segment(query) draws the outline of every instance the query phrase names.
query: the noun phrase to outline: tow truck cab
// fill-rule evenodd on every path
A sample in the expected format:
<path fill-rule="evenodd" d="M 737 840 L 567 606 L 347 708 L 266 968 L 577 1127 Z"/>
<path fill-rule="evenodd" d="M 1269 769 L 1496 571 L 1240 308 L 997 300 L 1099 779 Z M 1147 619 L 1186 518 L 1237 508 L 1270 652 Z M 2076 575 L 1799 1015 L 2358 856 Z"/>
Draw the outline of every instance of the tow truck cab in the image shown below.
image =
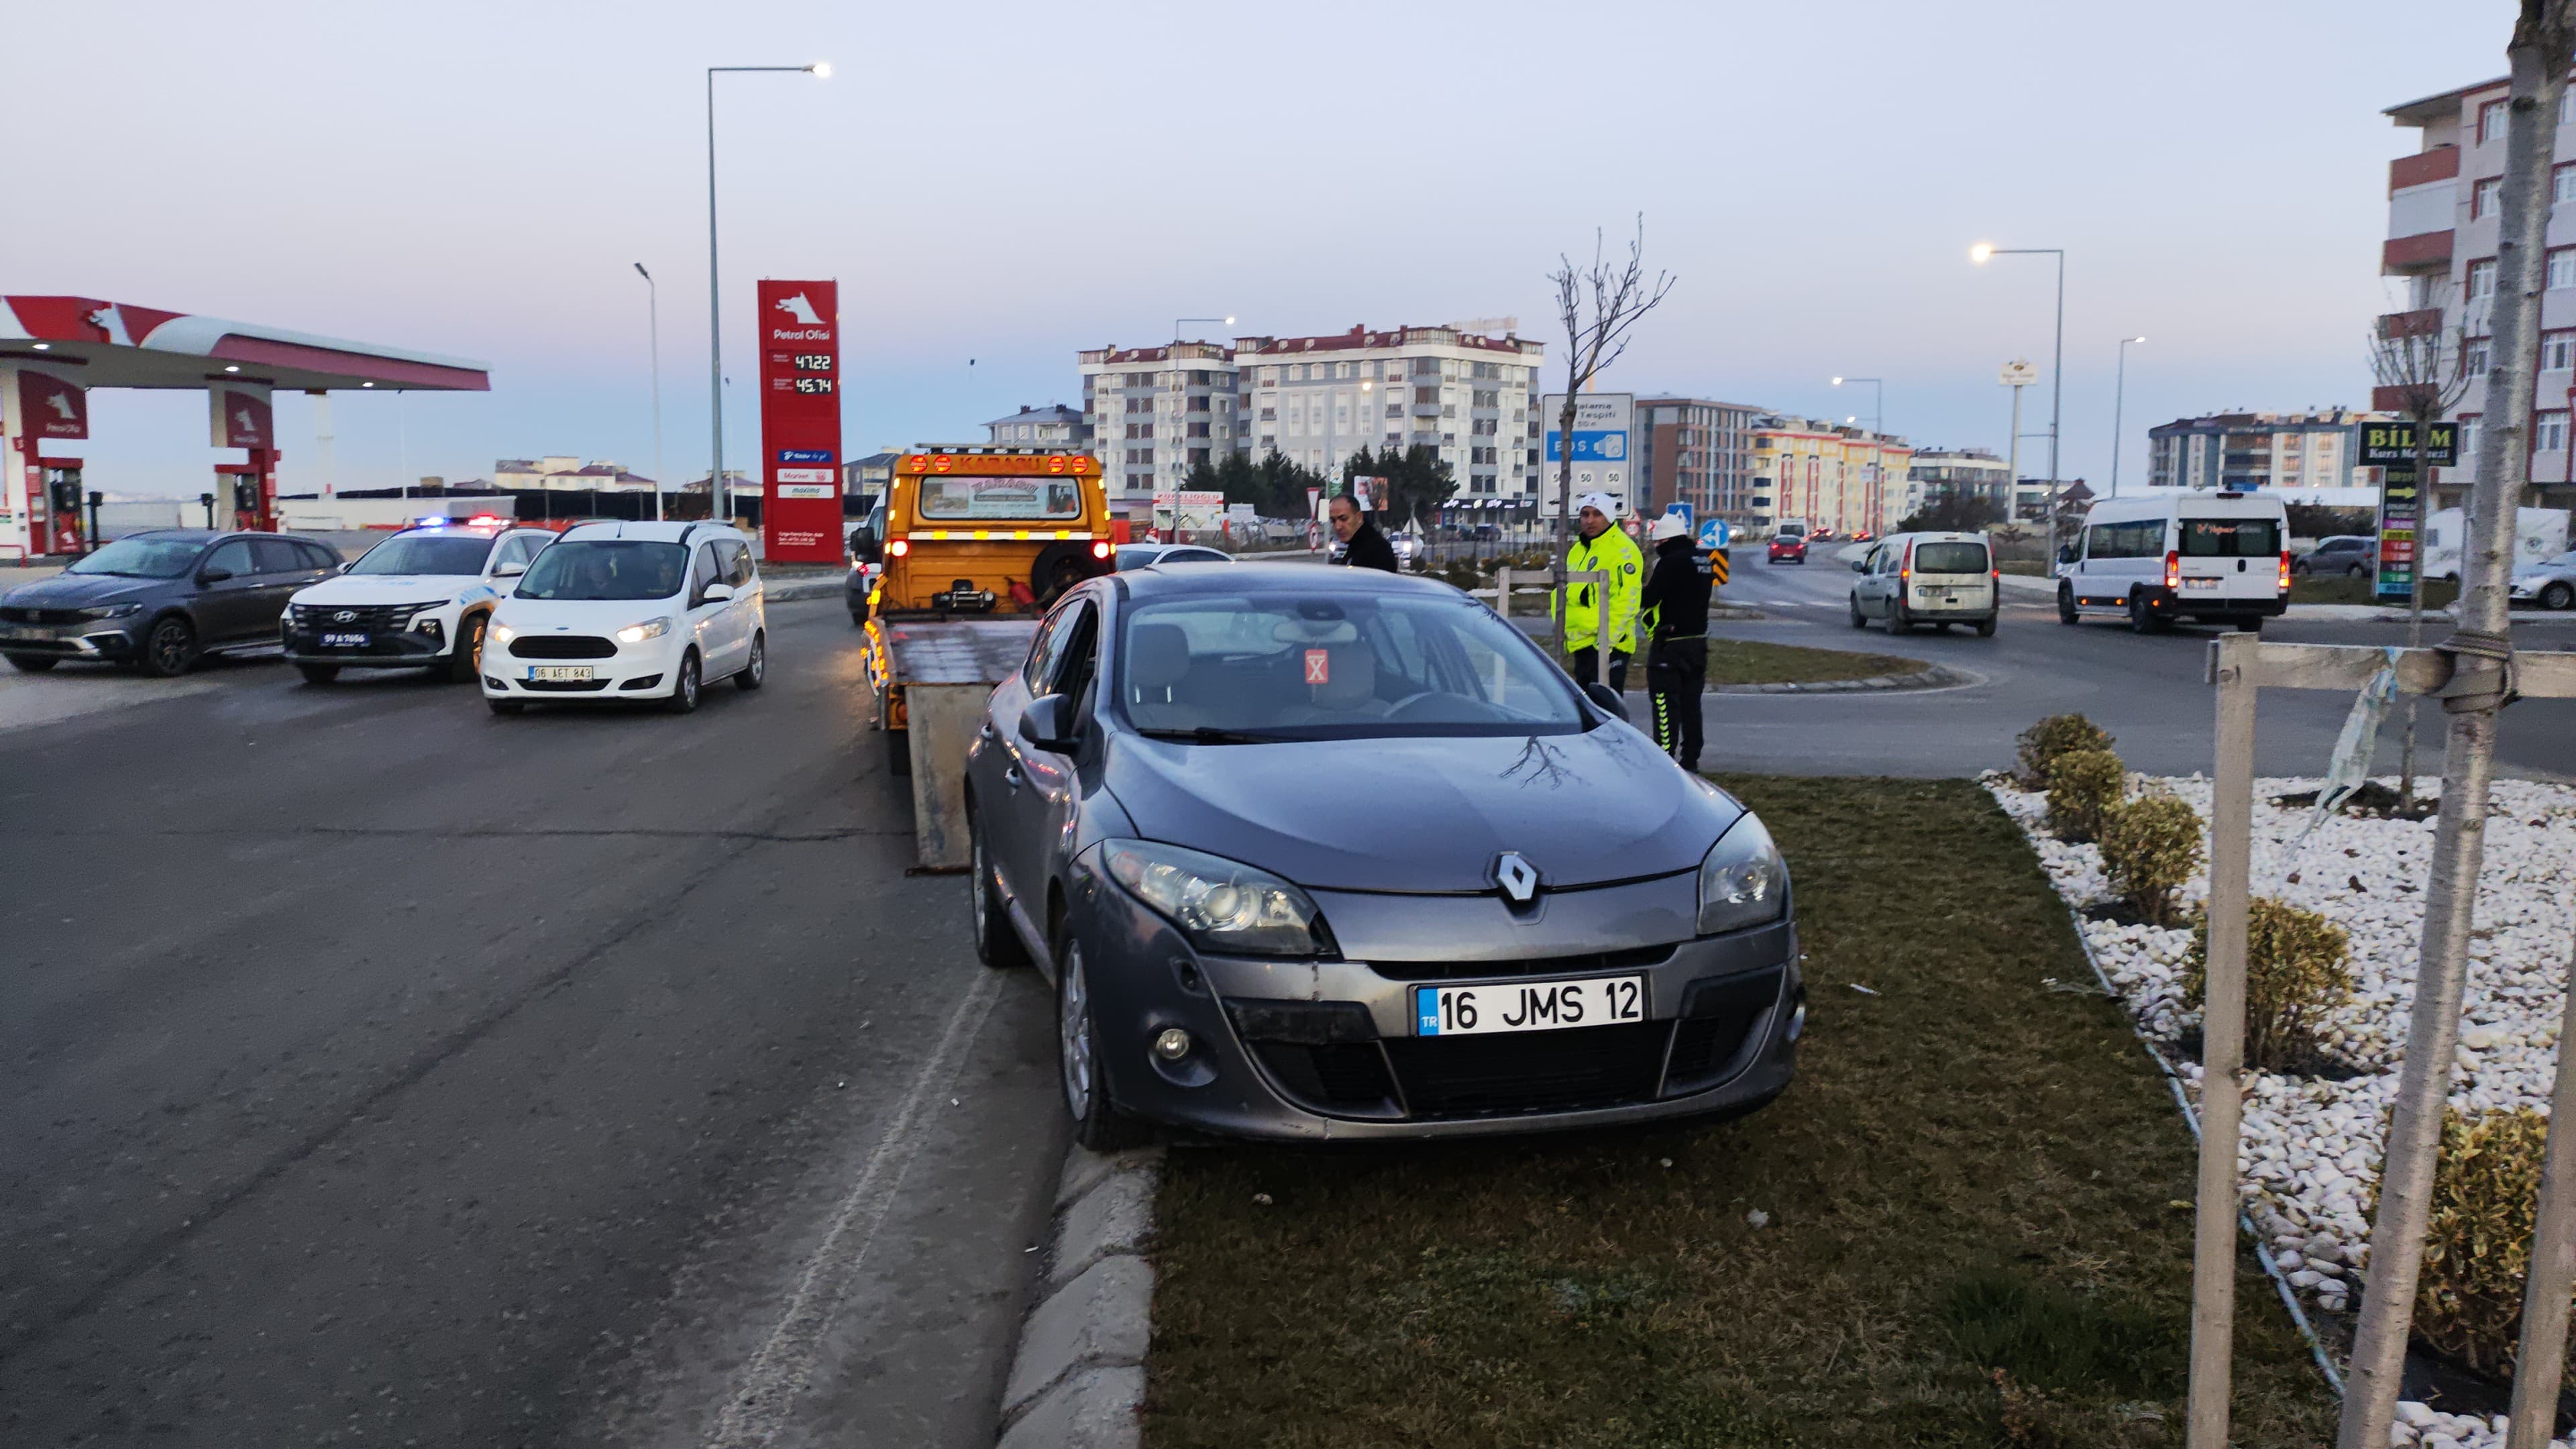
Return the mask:
<path fill-rule="evenodd" d="M 931 447 L 905 454 L 897 464 L 884 503 L 882 566 L 870 598 L 870 615 L 1001 616 L 1041 614 L 1066 588 L 1115 568 L 1112 532 L 1100 463 L 1085 452 L 1047 448 Z"/>

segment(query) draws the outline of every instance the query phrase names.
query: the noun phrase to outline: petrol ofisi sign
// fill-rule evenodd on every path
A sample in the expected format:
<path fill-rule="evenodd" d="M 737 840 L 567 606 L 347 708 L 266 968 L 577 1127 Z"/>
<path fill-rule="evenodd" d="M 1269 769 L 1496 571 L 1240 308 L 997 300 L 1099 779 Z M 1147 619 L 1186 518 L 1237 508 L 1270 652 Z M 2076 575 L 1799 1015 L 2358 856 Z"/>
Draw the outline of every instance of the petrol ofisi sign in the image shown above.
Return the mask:
<path fill-rule="evenodd" d="M 762 281 L 758 285 L 758 302 L 764 498 L 761 523 L 768 560 L 839 563 L 843 547 L 840 454 L 841 443 L 836 281 Z"/>

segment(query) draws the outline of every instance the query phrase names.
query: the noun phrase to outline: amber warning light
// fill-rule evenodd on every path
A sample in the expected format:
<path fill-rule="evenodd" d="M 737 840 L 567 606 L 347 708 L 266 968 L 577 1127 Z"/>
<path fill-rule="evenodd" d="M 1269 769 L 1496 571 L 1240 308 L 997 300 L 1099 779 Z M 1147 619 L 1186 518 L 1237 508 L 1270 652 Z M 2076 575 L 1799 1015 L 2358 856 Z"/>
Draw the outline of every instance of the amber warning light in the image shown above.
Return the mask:
<path fill-rule="evenodd" d="M 1034 455 L 1022 456 L 942 453 L 906 455 L 897 471 L 908 474 L 958 474 L 985 476 L 1090 474 L 1097 468 L 1096 460 L 1086 455 Z"/>

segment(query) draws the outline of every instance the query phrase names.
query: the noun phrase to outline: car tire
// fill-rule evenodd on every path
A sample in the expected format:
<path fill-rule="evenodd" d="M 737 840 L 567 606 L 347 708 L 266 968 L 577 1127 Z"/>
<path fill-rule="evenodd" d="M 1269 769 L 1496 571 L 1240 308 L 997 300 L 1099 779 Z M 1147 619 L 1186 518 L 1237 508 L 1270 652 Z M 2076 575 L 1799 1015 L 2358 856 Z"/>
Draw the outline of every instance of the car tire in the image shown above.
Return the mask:
<path fill-rule="evenodd" d="M 853 627 L 864 629 L 867 623 L 867 614 L 863 608 L 853 608 L 849 612 Z"/>
<path fill-rule="evenodd" d="M 1868 622 L 1860 607 L 1855 593 L 1849 599 L 1849 622 L 1853 629 L 1865 629 Z"/>
<path fill-rule="evenodd" d="M 1979 638 L 1992 638 L 1997 630 L 1997 619 L 1989 617 L 1975 622 L 1975 632 Z"/>
<path fill-rule="evenodd" d="M 2239 617 L 2233 621 L 2235 629 L 2239 632 L 2260 634 L 2264 620 L 2259 616 L 2252 617 Z"/>
<path fill-rule="evenodd" d="M 2057 609 L 2059 622 L 2064 625 L 2076 625 L 2080 623 L 2080 617 L 2071 585 L 2061 582 L 2057 591 Z"/>
<path fill-rule="evenodd" d="M 182 674 L 197 661 L 198 647 L 194 629 L 185 617 L 174 614 L 158 619 L 147 632 L 138 662 L 144 672 L 154 677 L 167 678 Z"/>
<path fill-rule="evenodd" d="M 459 634 L 444 670 L 444 678 L 450 683 L 468 683 L 479 679 L 481 672 L 481 660 L 488 624 L 488 615 L 470 613 L 459 624 Z"/>
<path fill-rule="evenodd" d="M 2162 622 L 2155 617 L 2149 597 L 2143 591 L 2132 593 L 2128 601 L 2129 626 L 2134 633 L 2145 634 L 2156 631 Z"/>
<path fill-rule="evenodd" d="M 663 702 L 664 711 L 675 714 L 687 714 L 697 709 L 702 691 L 701 663 L 697 650 L 691 648 L 686 650 L 676 672 L 671 693 Z"/>
<path fill-rule="evenodd" d="M 11 654 L 6 656 L 10 664 L 18 670 L 27 673 L 40 673 L 52 670 L 60 661 L 59 657 L 46 655 Z"/>
<path fill-rule="evenodd" d="M 2576 606 L 2576 587 L 2562 581 L 2548 584 L 2538 594 L 2537 601 L 2542 608 L 2554 611 L 2563 611 Z"/>
<path fill-rule="evenodd" d="M 1095 1152 L 1108 1152 L 1143 1144 L 1151 1135 L 1142 1124 L 1118 1111 L 1109 1100 L 1092 1012 L 1086 965 L 1079 941 L 1067 932 L 1057 944 L 1056 1000 L 1059 1091 L 1073 1126 L 1073 1138 L 1078 1145 Z"/>
<path fill-rule="evenodd" d="M 2350 578 L 2363 578 L 2370 577 L 2372 571 L 2368 566 L 2356 564 L 2347 570 L 2346 576 Z"/>
<path fill-rule="evenodd" d="M 985 844 L 985 833 L 979 812 L 970 797 L 968 804 L 970 920 L 977 959 L 993 969 L 1011 969 L 1032 964 L 1027 950 L 1011 924 L 1008 909 L 997 886 Z"/>
<path fill-rule="evenodd" d="M 1887 631 L 1892 636 L 1903 635 L 1911 632 L 1914 625 L 1901 601 L 1891 604 L 1890 612 L 1887 619 Z"/>
<path fill-rule="evenodd" d="M 296 666 L 306 685 L 323 686 L 333 683 L 340 673 L 340 666 L 327 664 L 300 663 Z"/>
<path fill-rule="evenodd" d="M 756 631 L 752 638 L 749 651 L 744 664 L 733 676 L 733 681 L 738 690 L 747 692 L 759 689 L 765 681 L 765 631 Z"/>
<path fill-rule="evenodd" d="M 525 711 L 525 702 L 486 695 L 486 704 L 494 715 L 510 716 L 519 715 Z"/>

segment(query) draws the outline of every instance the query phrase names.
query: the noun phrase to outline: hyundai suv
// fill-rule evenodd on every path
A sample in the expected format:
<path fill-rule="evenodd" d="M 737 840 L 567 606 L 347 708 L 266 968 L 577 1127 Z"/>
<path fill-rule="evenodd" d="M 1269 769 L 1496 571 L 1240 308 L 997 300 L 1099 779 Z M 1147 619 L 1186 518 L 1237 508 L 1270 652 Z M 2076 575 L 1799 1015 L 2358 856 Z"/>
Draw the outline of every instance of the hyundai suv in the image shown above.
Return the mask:
<path fill-rule="evenodd" d="M 432 518 L 390 536 L 367 551 L 343 573 L 294 594 L 278 626 L 285 655 L 312 685 L 332 683 L 343 668 L 421 668 L 460 683 L 476 679 L 489 617 L 500 596 L 556 536 L 545 529 L 514 527 L 494 517 L 456 522 Z"/>

